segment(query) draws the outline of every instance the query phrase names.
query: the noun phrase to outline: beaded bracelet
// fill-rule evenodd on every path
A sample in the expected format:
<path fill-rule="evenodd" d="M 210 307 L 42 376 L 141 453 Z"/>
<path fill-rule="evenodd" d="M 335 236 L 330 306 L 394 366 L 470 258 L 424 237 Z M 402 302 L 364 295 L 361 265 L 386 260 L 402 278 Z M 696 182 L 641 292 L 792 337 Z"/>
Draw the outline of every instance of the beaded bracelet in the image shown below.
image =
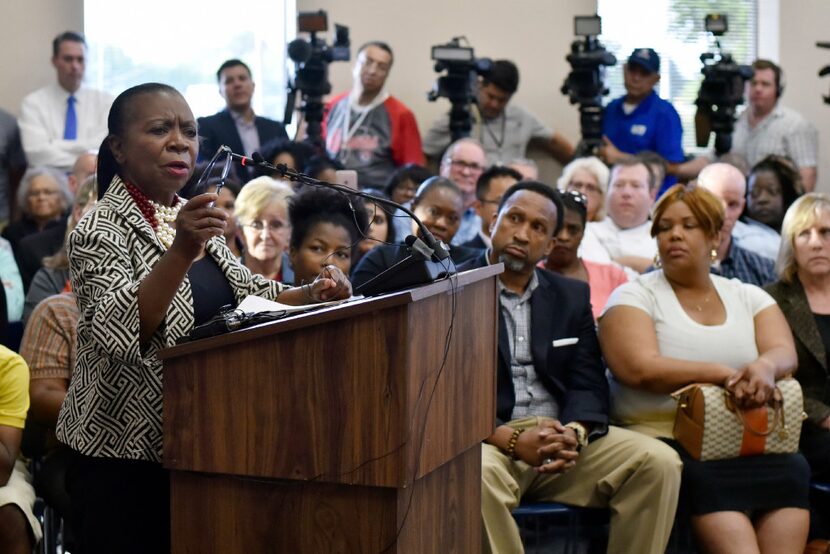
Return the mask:
<path fill-rule="evenodd" d="M 508 442 L 508 445 L 505 451 L 506 454 L 515 460 L 515 459 L 519 459 L 515 453 L 515 449 L 518 441 L 519 435 L 526 429 L 515 429 L 512 434 Z"/>

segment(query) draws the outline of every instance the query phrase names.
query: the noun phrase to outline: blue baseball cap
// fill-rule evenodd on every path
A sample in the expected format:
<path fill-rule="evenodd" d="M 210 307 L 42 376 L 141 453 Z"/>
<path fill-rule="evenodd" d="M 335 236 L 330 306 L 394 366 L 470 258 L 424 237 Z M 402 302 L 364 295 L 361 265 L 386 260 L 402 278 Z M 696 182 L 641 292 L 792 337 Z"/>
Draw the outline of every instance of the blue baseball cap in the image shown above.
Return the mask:
<path fill-rule="evenodd" d="M 660 71 L 660 60 L 659 56 L 655 50 L 651 48 L 636 48 L 629 57 L 627 62 L 629 65 L 634 64 L 638 65 L 650 73 L 655 73 Z"/>

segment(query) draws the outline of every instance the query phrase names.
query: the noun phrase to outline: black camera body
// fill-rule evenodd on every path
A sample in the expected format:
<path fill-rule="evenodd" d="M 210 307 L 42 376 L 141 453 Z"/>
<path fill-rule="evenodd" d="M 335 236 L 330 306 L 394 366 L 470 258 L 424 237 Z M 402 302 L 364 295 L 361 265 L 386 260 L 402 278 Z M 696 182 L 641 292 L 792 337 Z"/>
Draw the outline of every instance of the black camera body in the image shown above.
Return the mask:
<path fill-rule="evenodd" d="M 719 43 L 716 39 L 716 51 L 703 53 L 700 58 L 703 65 L 701 72 L 704 76 L 695 103 L 697 107 L 696 122 L 696 142 L 699 147 L 704 147 L 708 144 L 710 133 L 715 132 L 715 150 L 717 155 L 721 155 L 731 150 L 731 139 L 736 118 L 736 108 L 744 102 L 744 84 L 755 74 L 751 66 L 736 63 L 731 55 L 722 51 Z M 727 16 L 719 14 L 706 15 L 706 30 L 717 37 L 722 36 L 729 29 Z"/>
<path fill-rule="evenodd" d="M 328 65 L 335 61 L 348 61 L 350 57 L 349 27 L 335 24 L 335 42 L 330 46 L 316 34 L 320 32 L 326 32 L 328 28 L 327 12 L 321 10 L 317 12 L 301 12 L 298 16 L 298 31 L 311 33 L 308 40 L 299 38 L 290 42 L 287 47 L 289 58 L 296 63 L 296 71 L 293 83 L 289 85 L 289 91 L 284 120 L 285 125 L 290 123 L 295 105 L 297 92 L 301 92 L 302 102 L 300 110 L 304 113 L 309 141 L 317 146 L 322 148 L 323 97 L 330 93 L 332 87 L 328 77 Z"/>
<path fill-rule="evenodd" d="M 446 98 L 451 102 L 450 121 L 449 125 L 452 141 L 469 136 L 472 128 L 472 116 L 470 110 L 471 104 L 476 101 L 478 86 L 478 76 L 487 76 L 492 66 L 492 61 L 488 58 L 476 58 L 472 46 L 461 46 L 460 41 L 461 37 L 455 37 L 446 44 L 432 46 L 431 57 L 435 63 L 434 68 L 437 73 L 445 73 L 438 78 L 434 84 L 433 89 L 427 93 L 428 101 L 435 101 L 439 98 Z"/>
<path fill-rule="evenodd" d="M 597 38 L 601 30 L 601 21 L 599 16 L 576 16 L 575 21 L 575 35 L 585 37 L 571 42 L 571 52 L 565 57 L 572 68 L 561 88 L 562 94 L 568 96 L 571 104 L 579 104 L 581 140 L 577 148 L 577 156 L 595 154 L 602 144 L 602 127 L 603 109 L 602 98 L 610 92 L 605 85 L 605 68 L 616 65 L 616 57 L 605 49 Z"/>

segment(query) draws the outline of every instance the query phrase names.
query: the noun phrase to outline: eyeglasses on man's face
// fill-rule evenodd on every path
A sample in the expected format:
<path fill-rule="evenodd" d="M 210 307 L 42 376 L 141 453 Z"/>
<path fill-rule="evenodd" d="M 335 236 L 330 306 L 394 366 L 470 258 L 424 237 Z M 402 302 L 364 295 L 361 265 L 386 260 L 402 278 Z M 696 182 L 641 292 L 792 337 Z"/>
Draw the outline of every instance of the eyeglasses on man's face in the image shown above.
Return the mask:
<path fill-rule="evenodd" d="M 457 160 L 451 159 L 450 162 L 451 165 L 460 170 L 468 170 L 472 172 L 482 172 L 485 168 L 479 164 L 474 162 L 468 162 L 464 160 Z"/>

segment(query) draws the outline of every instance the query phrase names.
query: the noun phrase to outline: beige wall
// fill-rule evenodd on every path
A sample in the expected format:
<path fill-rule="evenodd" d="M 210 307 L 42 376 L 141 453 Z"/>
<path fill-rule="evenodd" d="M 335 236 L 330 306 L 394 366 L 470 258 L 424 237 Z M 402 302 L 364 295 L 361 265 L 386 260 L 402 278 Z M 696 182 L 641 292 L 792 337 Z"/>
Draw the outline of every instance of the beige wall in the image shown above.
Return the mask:
<path fill-rule="evenodd" d="M 578 113 L 558 90 L 569 68 L 564 58 L 572 38 L 573 15 L 593 13 L 596 0 L 517 0 L 511 3 L 500 0 L 423 0 L 417 3 L 405 0 L 297 0 L 298 10 L 327 9 L 331 21 L 349 25 L 354 46 L 371 39 L 387 40 L 395 50 L 397 61 L 389 81 L 389 89 L 413 109 L 423 131 L 433 119 L 442 115 L 449 108 L 446 100 L 428 103 L 425 96 L 436 76 L 429 60 L 429 46 L 447 41 L 453 35 L 466 35 L 480 56 L 503 57 L 515 60 L 523 73 L 520 89 L 514 98 L 574 141 L 578 138 Z M 796 5 L 780 4 L 780 62 L 786 71 L 788 84 L 782 103 L 801 112 L 819 127 L 822 146 L 820 153 L 819 188 L 830 193 L 830 156 L 826 153 L 830 138 L 830 107 L 822 102 L 819 95 L 830 92 L 830 78 L 818 79 L 817 70 L 830 62 L 830 50 L 817 49 L 814 42 L 830 40 L 830 35 L 825 24 L 830 16 L 830 3 L 825 0 L 800 0 Z M 51 38 L 65 29 L 81 29 L 83 24 L 83 0 L 28 0 L 21 2 L 6 0 L 0 17 L 0 32 L 5 44 L 14 46 L 4 63 L 8 77 L 0 89 L 0 107 L 17 115 L 23 95 L 55 78 L 49 62 Z M 335 92 L 349 88 L 351 64 L 337 63 L 330 66 Z M 552 162 L 544 168 L 547 178 L 555 176 L 558 168 Z"/>
<path fill-rule="evenodd" d="M 830 41 L 830 29 L 827 24 L 830 19 L 830 3 L 825 0 L 800 0 L 796 3 L 781 4 L 780 41 L 780 63 L 784 69 L 787 86 L 781 101 L 785 105 L 797 110 L 818 128 L 820 137 L 818 179 L 817 190 L 830 193 L 830 105 L 824 103 L 820 95 L 830 94 L 830 77 L 818 78 L 818 70 L 826 65 L 830 65 L 830 49 L 818 49 L 814 44 L 818 41 Z"/>
<path fill-rule="evenodd" d="M 448 100 L 440 99 L 434 103 L 427 102 L 426 95 L 437 75 L 430 60 L 430 46 L 446 42 L 454 36 L 463 35 L 472 43 L 477 56 L 512 59 L 520 67 L 521 77 L 519 89 L 513 100 L 520 103 L 538 115 L 548 125 L 574 140 L 578 138 L 578 112 L 558 90 L 570 68 L 565 59 L 573 37 L 573 16 L 592 14 L 596 8 L 595 0 L 519 0 L 508 2 L 501 0 L 367 0 L 297 0 L 299 11 L 323 9 L 329 13 L 329 21 L 349 25 L 353 52 L 364 42 L 374 39 L 387 41 L 395 52 L 396 60 L 387 87 L 414 111 L 423 134 L 434 119 L 445 114 L 449 108 Z M 331 64 L 331 80 L 336 92 L 351 87 L 351 63 Z M 543 168 L 543 175 L 550 179 L 559 174 L 558 166 L 552 161 Z"/>
<path fill-rule="evenodd" d="M 0 107 L 17 116 L 22 98 L 29 92 L 54 80 L 56 75 L 50 63 L 51 53 L 51 42 L 56 35 L 67 30 L 83 30 L 83 0 L 27 0 L 23 1 L 3 0 L 0 21 L 0 34 L 6 47 L 4 57 L 4 72 L 7 77 L 0 88 Z"/>

